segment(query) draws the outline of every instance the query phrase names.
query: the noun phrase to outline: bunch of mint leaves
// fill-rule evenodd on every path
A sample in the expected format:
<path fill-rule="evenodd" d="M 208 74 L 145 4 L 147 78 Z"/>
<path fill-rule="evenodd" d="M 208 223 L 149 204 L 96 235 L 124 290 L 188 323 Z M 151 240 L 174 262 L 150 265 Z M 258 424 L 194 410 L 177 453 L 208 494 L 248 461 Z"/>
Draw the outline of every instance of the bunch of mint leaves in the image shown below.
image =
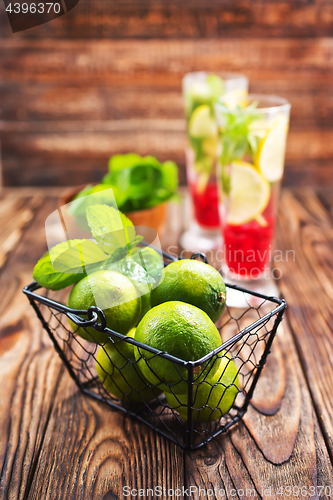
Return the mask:
<path fill-rule="evenodd" d="M 256 154 L 259 142 L 259 138 L 255 133 L 251 127 L 252 123 L 260 118 L 255 113 L 251 114 L 259 104 L 255 101 L 245 108 L 238 105 L 232 111 L 225 103 L 220 103 L 219 112 L 223 117 L 223 127 L 219 126 L 219 133 L 221 145 L 221 152 L 220 157 L 222 190 L 227 196 L 230 192 L 231 186 L 230 172 L 226 169 L 234 161 L 242 159 L 245 154 L 253 158 Z"/>
<path fill-rule="evenodd" d="M 231 109 L 223 103 L 220 103 L 219 110 L 219 114 L 223 116 L 224 125 L 219 127 L 222 149 L 220 157 L 220 161 L 222 166 L 230 165 L 233 161 L 242 159 L 243 155 L 248 155 L 253 158 L 256 154 L 259 142 L 259 138 L 255 133 L 251 127 L 252 123 L 260 118 L 257 114 L 253 113 L 259 103 L 255 101 L 245 108 L 236 105 L 235 109 Z"/>
<path fill-rule="evenodd" d="M 142 157 L 134 153 L 122 155 L 115 155 L 109 159 L 108 167 L 109 171 L 103 178 L 101 183 L 95 186 L 89 185 L 84 188 L 74 199 L 82 199 L 82 203 L 75 205 L 70 213 L 74 216 L 80 216 L 84 212 L 86 207 L 84 197 L 94 193 L 96 202 L 101 203 L 105 202 L 104 190 L 112 188 L 118 208 L 123 212 L 130 212 L 150 208 L 172 199 L 177 198 L 176 194 L 178 186 L 178 169 L 176 164 L 172 161 L 168 161 L 161 163 L 154 157 L 150 156 Z M 100 198 L 96 198 L 96 192 Z"/>
<path fill-rule="evenodd" d="M 33 278 L 40 286 L 54 291 L 59 290 L 74 284 L 92 272 L 103 269 L 117 270 L 140 283 L 151 284 L 158 282 L 163 269 L 163 262 L 158 253 L 153 251 L 150 247 L 143 248 L 137 247 L 143 238 L 136 234 L 135 228 L 130 220 L 116 208 L 101 204 L 86 207 L 86 218 L 92 234 L 93 239 L 75 239 L 66 241 L 52 247 L 37 263 L 33 272 Z"/>

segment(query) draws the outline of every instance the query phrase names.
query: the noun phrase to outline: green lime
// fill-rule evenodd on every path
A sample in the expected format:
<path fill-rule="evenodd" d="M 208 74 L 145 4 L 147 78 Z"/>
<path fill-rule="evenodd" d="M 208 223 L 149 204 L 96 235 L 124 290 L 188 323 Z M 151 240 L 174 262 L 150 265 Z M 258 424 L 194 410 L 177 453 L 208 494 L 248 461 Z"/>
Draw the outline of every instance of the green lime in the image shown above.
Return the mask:
<path fill-rule="evenodd" d="M 151 309 L 151 290 L 159 281 L 164 268 L 163 259 L 161 255 L 151 247 L 145 247 L 136 252 L 132 256 L 122 260 L 119 266 L 119 270 L 130 278 L 138 291 L 142 302 L 141 314 L 139 320 L 145 315 L 147 311 Z M 141 275 L 143 270 L 147 275 Z"/>
<path fill-rule="evenodd" d="M 221 345 L 221 340 L 219 332 L 207 314 L 200 309 L 192 305 L 177 301 L 171 301 L 159 305 L 148 311 L 137 327 L 135 335 L 135 340 L 154 348 L 165 352 L 184 361 L 197 361 Z M 188 391 L 188 371 L 186 367 L 143 349 L 135 347 L 134 351 L 139 367 L 145 378 L 165 391 L 175 391 L 180 394 Z M 198 381 L 203 379 L 207 373 L 213 373 L 218 369 L 217 358 L 214 357 L 194 369 L 194 380 Z"/>
<path fill-rule="evenodd" d="M 138 281 L 133 281 L 133 283 L 138 291 L 138 292 L 141 297 L 141 304 L 142 302 L 141 313 L 139 318 L 139 322 L 143 317 L 151 308 L 151 291 L 150 289 L 151 285 L 143 283 L 139 283 Z"/>
<path fill-rule="evenodd" d="M 125 276 L 117 272 L 106 270 L 100 270 L 89 275 L 78 282 L 73 288 L 70 294 L 67 302 L 67 306 L 73 309 L 86 310 L 91 306 L 98 306 L 103 310 L 106 318 L 107 327 L 120 333 L 125 334 L 137 323 L 141 310 L 141 300 L 135 287 L 131 281 Z M 108 340 L 106 332 L 99 332 L 92 328 L 78 328 L 70 319 L 69 322 L 75 333 L 81 337 L 91 342 L 103 343 Z"/>
<path fill-rule="evenodd" d="M 140 371 L 134 357 L 134 346 L 123 340 L 114 342 L 110 341 L 99 349 L 96 360 L 96 368 L 98 376 L 108 392 L 125 403 L 142 403 L 156 398 L 161 392 L 158 388 L 149 386 L 149 384 Z M 127 336 L 128 337 L 134 338 L 135 329 L 131 329 Z"/>
<path fill-rule="evenodd" d="M 219 319 L 225 307 L 226 295 L 226 290 L 224 282 L 219 272 L 211 266 L 200 261 L 188 259 L 175 261 L 166 267 L 162 275 L 160 284 L 151 292 L 151 303 L 153 307 L 164 302 L 177 300 L 191 304 L 205 311 L 214 323 Z"/>
<path fill-rule="evenodd" d="M 218 369 L 212 377 L 209 373 L 206 378 L 193 388 L 193 411 L 192 415 L 193 421 L 207 422 L 219 419 L 230 410 L 239 391 L 239 381 L 237 368 L 234 361 L 229 357 L 224 350 L 218 355 L 221 356 Z M 188 394 L 176 395 L 178 394 L 165 393 L 168 402 L 181 416 L 185 420 L 187 420 L 188 412 Z"/>

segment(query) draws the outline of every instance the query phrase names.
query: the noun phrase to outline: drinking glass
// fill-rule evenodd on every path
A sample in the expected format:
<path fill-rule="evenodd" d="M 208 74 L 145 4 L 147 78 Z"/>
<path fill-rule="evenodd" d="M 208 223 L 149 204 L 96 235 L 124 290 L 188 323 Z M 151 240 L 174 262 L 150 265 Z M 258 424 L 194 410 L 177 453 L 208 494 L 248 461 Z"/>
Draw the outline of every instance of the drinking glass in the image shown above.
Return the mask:
<path fill-rule="evenodd" d="M 280 186 L 283 174 L 287 134 L 289 125 L 290 105 L 287 100 L 275 96 L 249 95 L 232 108 L 222 97 L 215 106 L 219 135 L 220 148 L 219 161 L 219 203 L 221 226 L 224 239 L 223 247 L 224 261 L 222 268 L 223 274 L 228 282 L 235 283 L 266 295 L 278 295 L 279 291 L 272 277 L 271 267 L 273 254 L 272 245 L 277 212 Z M 233 306 L 233 295 L 231 291 L 228 303 Z"/>
<path fill-rule="evenodd" d="M 221 245 L 221 236 L 219 218 L 217 177 L 216 179 L 217 165 L 218 133 L 214 109 L 214 102 L 223 95 L 231 108 L 241 99 L 246 97 L 248 89 L 248 81 L 245 76 L 233 73 L 226 73 L 212 74 L 205 72 L 195 72 L 186 74 L 183 80 L 183 93 L 187 130 L 186 167 L 188 184 L 193 206 L 194 218 L 189 230 L 182 235 L 181 244 L 184 249 L 191 250 L 201 250 L 205 251 L 217 248 Z"/>

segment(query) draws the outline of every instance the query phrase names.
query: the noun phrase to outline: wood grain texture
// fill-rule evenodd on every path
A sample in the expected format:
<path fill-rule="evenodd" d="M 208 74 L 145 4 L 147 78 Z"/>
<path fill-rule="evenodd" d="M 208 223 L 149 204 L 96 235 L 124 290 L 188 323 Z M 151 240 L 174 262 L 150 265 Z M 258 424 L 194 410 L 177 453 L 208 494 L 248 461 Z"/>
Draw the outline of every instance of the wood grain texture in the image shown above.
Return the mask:
<path fill-rule="evenodd" d="M 283 357 L 283 353 L 281 349 L 278 337 L 274 342 L 274 347 L 267 359 L 267 361 L 257 383 L 254 395 L 251 401 L 251 406 L 255 408 L 260 414 L 267 415 L 273 415 L 278 412 L 281 408 L 283 397 L 286 392 L 287 378 L 285 364 Z M 298 386 L 296 386 L 291 388 L 290 393 L 294 393 L 294 397 L 296 394 L 296 405 L 299 400 L 298 393 Z M 291 401 L 291 405 L 286 404 L 287 412 L 294 401 Z M 278 377 L 272 376 L 274 373 L 278 374 Z M 297 411 L 293 413 L 296 415 Z"/>
<path fill-rule="evenodd" d="M 124 497 L 123 488 L 127 486 L 131 489 L 146 490 L 160 486 L 171 489 L 182 488 L 184 481 L 183 454 L 180 449 L 145 426 L 128 417 L 84 396 L 80 393 L 66 371 L 61 380 L 36 470 L 31 486 L 28 498 L 58 499 L 63 498 L 77 500 L 82 499 L 102 499 L 106 500 Z M 176 246 L 181 225 L 180 205 L 168 204 L 168 223 L 162 243 L 164 250 Z M 171 497 L 164 492 L 161 498 L 167 499 Z"/>
<path fill-rule="evenodd" d="M 181 91 L 181 75 L 172 82 L 166 82 L 165 87 L 155 88 L 153 80 L 142 87 L 132 80 L 121 86 L 100 84 L 96 85 L 93 80 L 83 85 L 78 81 L 76 85 L 57 83 L 27 83 L 23 85 L 18 82 L 0 83 L 2 130 L 22 130 L 29 125 L 35 131 L 44 123 L 50 127 L 51 122 L 55 128 L 75 126 L 75 122 L 86 128 L 107 127 L 107 121 L 135 119 L 147 120 L 156 119 L 184 120 L 184 109 Z M 291 124 L 292 130 L 316 129 L 329 130 L 333 128 L 333 91 L 330 82 L 324 83 L 317 72 L 304 82 L 290 76 L 284 80 L 276 74 L 276 81 L 261 80 L 259 74 L 253 76 L 250 83 L 252 92 L 283 95 L 291 102 L 292 108 Z"/>
<path fill-rule="evenodd" d="M 289 317 L 302 363 L 316 408 L 318 417 L 332 457 L 333 453 L 333 422 L 332 417 L 333 411 L 332 404 L 333 378 L 332 321 L 333 277 L 332 272 L 333 266 L 332 262 L 333 236 L 331 219 L 329 214 L 314 193 L 309 190 L 293 195 L 289 192 L 284 192 L 280 205 L 281 209 L 277 233 L 277 246 L 286 254 L 287 250 L 294 250 L 295 259 L 290 258 L 276 264 L 281 270 L 283 275 L 280 281 L 280 287 L 290 307 Z"/>
<path fill-rule="evenodd" d="M 114 153 L 131 151 L 158 156 L 162 160 L 173 158 L 180 166 L 180 183 L 185 183 L 184 154 L 185 136 L 181 92 L 181 78 L 187 71 L 203 69 L 214 72 L 218 68 L 231 71 L 242 71 L 250 78 L 252 91 L 280 94 L 288 98 L 292 105 L 291 125 L 288 144 L 285 183 L 292 185 L 326 185 L 331 173 L 333 115 L 332 72 L 333 38 L 259 38 L 209 39 L 90 40 L 88 44 L 83 40 L 52 39 L 28 40 L 17 37 L 2 40 L 0 63 L 2 70 L 0 106 L 3 110 L 1 124 L 4 185 L 67 185 L 69 178 L 78 178 L 77 184 L 96 181 L 103 175 L 108 157 Z"/>
<path fill-rule="evenodd" d="M 5 184 L 30 185 L 58 184 L 64 185 L 98 181 L 106 172 L 108 158 L 114 153 L 124 153 L 134 150 L 143 155 L 153 152 L 160 160 L 174 159 L 180 166 L 184 167 L 184 151 L 186 142 L 183 119 L 147 119 L 143 129 L 141 119 L 130 119 L 128 120 L 98 121 L 82 123 L 76 121 L 58 122 L 39 122 L 32 124 L 25 122 L 17 124 L 7 123 L 6 128 L 2 133 L 2 147 Z M 286 158 L 285 183 L 295 185 L 324 185 L 331 181 L 333 174 L 333 165 L 331 159 L 333 152 L 330 131 L 315 129 L 311 131 L 291 130 L 288 139 Z M 185 183 L 185 171 L 180 168 L 180 182 Z M 306 153 L 303 144 L 307 144 Z"/>
<path fill-rule="evenodd" d="M 284 364 L 287 375 L 287 384 L 280 411 L 271 416 L 264 416 L 252 408 L 247 413 L 243 422 L 233 428 L 227 435 L 223 435 L 210 444 L 205 451 L 193 452 L 189 453 L 185 461 L 187 486 L 200 487 L 206 490 L 211 489 L 215 492 L 210 498 L 221 498 L 219 490 L 224 489 L 226 493 L 225 498 L 279 498 L 278 492 L 282 493 L 281 498 L 299 498 L 298 488 L 305 487 L 310 499 L 310 490 L 315 498 L 319 499 L 317 487 L 323 484 L 333 486 L 333 471 L 325 446 L 325 466 L 322 462 L 323 457 L 316 453 L 316 444 L 318 447 L 318 423 L 312 413 L 311 399 L 303 376 L 287 323 L 283 322 L 284 328 L 279 330 L 277 339 L 283 352 Z M 285 411 L 290 412 L 291 420 L 282 416 Z M 274 371 L 272 374 L 275 379 L 280 375 Z M 291 486 L 291 495 L 284 489 Z M 193 498 L 200 498 L 198 491 Z M 324 441 L 321 435 L 322 445 Z"/>
<path fill-rule="evenodd" d="M 175 0 L 171 0 L 166 3 L 162 0 L 140 0 L 115 1 L 101 0 L 96 5 L 86 0 L 81 0 L 74 10 L 48 25 L 21 33 L 21 37 L 32 38 L 44 38 L 51 35 L 56 38 L 79 38 L 83 36 L 89 38 L 140 38 L 144 39 L 153 37 L 166 39 L 172 37 L 190 38 L 219 36 L 228 37 L 280 36 L 311 37 L 330 35 L 332 31 L 331 21 L 333 16 L 333 9 L 329 2 L 301 0 L 266 2 L 262 0 L 245 0 L 234 2 L 227 0 L 213 0 L 208 3 L 203 0 L 187 0 L 180 3 Z M 2 6 L 0 20 L 0 28 L 2 28 L 2 36 L 10 36 L 10 30 Z"/>
<path fill-rule="evenodd" d="M 1 315 L 0 346 L 1 380 L 0 486 L 1 498 L 29 500 L 69 499 L 110 500 L 123 497 L 123 486 L 146 490 L 159 485 L 167 489 L 194 487 L 192 498 L 200 498 L 198 489 L 218 491 L 209 498 L 221 498 L 220 490 L 226 489 L 225 498 L 250 498 L 284 498 L 276 495 L 280 487 L 315 487 L 314 494 L 308 497 L 319 499 L 317 486 L 333 487 L 333 471 L 322 432 L 329 445 L 325 429 L 330 410 L 320 406 L 325 395 L 332 369 L 327 359 L 330 355 L 330 337 L 325 325 L 329 318 L 328 307 L 331 303 L 331 252 L 326 250 L 332 229 L 331 216 L 312 191 L 302 191 L 294 195 L 284 191 L 281 206 L 279 233 L 283 233 L 284 243 L 292 235 L 297 243 L 302 234 L 304 250 L 298 243 L 295 247 L 301 255 L 296 262 L 302 272 L 311 278 L 318 271 L 318 279 L 311 281 L 316 293 L 318 305 L 312 295 L 312 310 L 303 295 L 309 292 L 311 285 L 295 287 L 301 276 L 294 268 L 281 278 L 286 296 L 286 277 L 291 275 L 288 316 L 297 345 L 296 351 L 288 321 L 284 320 L 274 341 L 269 361 L 265 367 L 258 394 L 244 421 L 200 451 L 185 454 L 145 426 L 82 395 L 69 377 L 21 291 L 22 286 L 29 282 L 34 261 L 45 251 L 44 221 L 56 206 L 58 190 L 5 190 L 0 197 L 0 225 L 6 232 L 10 226 L 9 221 L 17 222 L 21 236 L 17 245 L 8 253 L 6 263 L 1 270 L 0 291 L 4 301 L 5 313 Z M 165 250 L 177 253 L 179 235 L 187 224 L 183 214 L 188 214 L 188 195 L 185 190 L 184 205 L 170 204 L 168 208 L 168 227 L 162 244 Z M 27 225 L 21 226 L 22 219 L 9 214 L 22 213 L 28 207 L 33 214 Z M 319 345 L 315 354 L 322 364 L 309 368 L 316 339 Z M 272 392 L 263 406 L 263 394 L 265 382 L 268 391 Z M 322 328 L 315 330 L 308 312 Z M 298 352 L 300 352 L 306 380 L 301 369 Z M 287 498 L 301 498 L 295 492 Z M 160 498 L 173 498 L 167 492 Z M 286 220 L 291 225 L 281 230 Z M 304 345 L 301 353 L 299 344 L 300 338 Z M 316 377 L 317 372 L 322 378 L 319 384 Z M 311 385 L 310 378 L 313 374 L 315 383 Z"/>
<path fill-rule="evenodd" d="M 82 40 L 58 40 L 48 39 L 27 41 L 17 38 L 2 40 L 2 49 L 0 59 L 3 81 L 14 81 L 43 83 L 47 82 L 72 84 L 80 82 L 80 84 L 89 83 L 118 86 L 135 82 L 136 86 L 152 86 L 156 89 L 163 88 L 180 83 L 181 77 L 188 71 L 200 70 L 215 71 L 220 68 L 226 71 L 240 71 L 248 75 L 251 81 L 254 74 L 263 81 L 270 81 L 299 78 L 301 88 L 310 84 L 304 78 L 313 77 L 317 71 L 320 75 L 320 80 L 329 83 L 332 72 L 333 37 L 306 38 L 301 41 L 292 38 L 282 39 L 238 39 L 164 40 L 92 40 L 87 43 Z"/>
<path fill-rule="evenodd" d="M 80 394 L 67 372 L 63 376 L 45 437 L 45 441 L 38 463 L 28 499 L 41 498 L 46 500 L 64 498 L 76 500 L 87 499 L 110 499 L 123 498 L 123 488 L 147 489 L 160 485 L 176 488 L 184 484 L 182 456 L 180 449 L 144 426 L 117 412 Z M 169 498 L 166 494 L 162 498 Z"/>
<path fill-rule="evenodd" d="M 8 236 L 1 240 L 0 247 L 1 256 L 6 256 L 6 263 L 1 270 L 0 281 L 0 289 L 2 300 L 2 312 L 0 322 L 0 355 L 1 373 L 0 396 L 1 401 L 0 414 L 1 427 L 0 440 L 0 468 L 1 472 L 0 497 L 6 499 L 24 499 L 29 489 L 31 480 L 42 443 L 48 420 L 48 416 L 57 387 L 58 378 L 63 368 L 60 362 L 54 355 L 54 350 L 39 321 L 21 290 L 31 279 L 33 265 L 45 249 L 45 240 L 38 238 L 39 232 L 47 216 L 54 206 L 55 199 L 48 203 L 40 192 L 39 196 L 17 199 L 5 195 L 1 201 L 3 211 L 0 217 L 8 216 L 8 226 L 5 231 L 11 230 Z M 8 246 L 10 234 L 15 235 L 15 245 Z M 44 207 L 37 210 L 41 201 Z M 15 218 L 14 206 L 18 212 Z M 29 226 L 25 224 L 28 220 Z"/>
<path fill-rule="evenodd" d="M 15 250 L 20 240 L 25 229 L 33 219 L 34 212 L 41 204 L 44 199 L 40 196 L 24 202 L 23 200 L 17 200 L 8 198 L 0 204 L 0 211 L 2 218 L 0 215 L 0 237 L 2 241 L 0 249 L 0 270 L 5 264 L 11 252 Z"/>
<path fill-rule="evenodd" d="M 185 165 L 184 165 L 186 141 L 183 120 L 146 120 L 144 128 L 142 120 L 128 120 L 102 123 L 89 123 L 90 132 L 76 123 L 68 123 L 54 125 L 49 123 L 39 124 L 40 131 L 33 133 L 33 126 L 29 131 L 15 132 L 17 131 L 2 132 L 3 174 L 5 185 L 57 185 L 80 184 L 100 181 L 107 171 L 108 159 L 114 154 L 130 152 L 134 151 L 141 155 L 154 154 L 160 161 L 173 160 L 180 166 L 179 178 L 182 185 L 186 183 Z M 298 186 L 307 185 L 320 186 L 330 182 L 333 174 L 333 164 L 331 160 L 333 153 L 333 145 L 330 139 L 332 132 L 312 130 L 313 131 L 290 131 L 288 139 L 284 184 Z"/>

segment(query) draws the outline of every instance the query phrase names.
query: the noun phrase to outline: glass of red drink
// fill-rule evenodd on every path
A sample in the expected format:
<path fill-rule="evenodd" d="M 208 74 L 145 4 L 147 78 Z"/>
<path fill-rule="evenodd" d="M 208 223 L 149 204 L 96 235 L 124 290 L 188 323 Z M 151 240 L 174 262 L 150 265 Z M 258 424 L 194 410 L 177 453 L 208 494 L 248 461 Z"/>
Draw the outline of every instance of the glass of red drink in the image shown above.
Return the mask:
<path fill-rule="evenodd" d="M 181 236 L 181 244 L 185 250 L 211 250 L 221 245 L 221 237 L 218 202 L 217 169 L 218 133 L 214 108 L 214 104 L 222 95 L 231 107 L 247 95 L 248 81 L 246 77 L 242 75 L 231 73 L 210 74 L 206 72 L 195 72 L 185 75 L 183 82 L 183 92 L 187 130 L 186 168 L 188 184 L 193 206 L 193 220 L 188 231 Z"/>
<path fill-rule="evenodd" d="M 232 108 L 222 99 L 215 105 L 220 141 L 219 168 L 219 205 L 222 231 L 224 238 L 223 248 L 224 260 L 222 270 L 227 280 L 268 295 L 278 295 L 279 291 L 272 277 L 271 266 L 274 252 L 272 248 L 281 180 L 283 175 L 286 141 L 289 124 L 290 104 L 285 99 L 274 96 L 249 95 Z M 229 297 L 229 304 L 232 305 L 232 297 Z"/>

